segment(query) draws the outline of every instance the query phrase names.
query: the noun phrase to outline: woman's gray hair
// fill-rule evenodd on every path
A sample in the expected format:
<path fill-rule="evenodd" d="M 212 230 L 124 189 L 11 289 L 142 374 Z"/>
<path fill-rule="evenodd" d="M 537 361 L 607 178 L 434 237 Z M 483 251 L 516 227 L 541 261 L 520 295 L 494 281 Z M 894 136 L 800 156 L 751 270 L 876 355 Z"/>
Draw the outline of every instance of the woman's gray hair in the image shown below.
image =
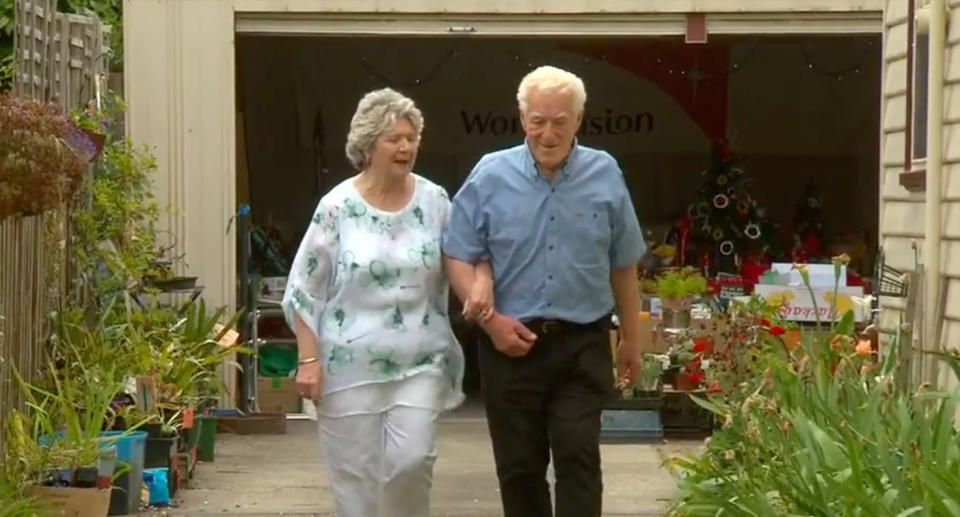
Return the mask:
<path fill-rule="evenodd" d="M 345 148 L 346 156 L 358 172 L 367 168 L 369 158 L 377 139 L 392 128 L 399 117 L 405 117 L 412 125 L 419 139 L 423 129 L 423 116 L 411 99 L 390 88 L 383 88 L 366 93 L 359 102 L 351 121 Z"/>

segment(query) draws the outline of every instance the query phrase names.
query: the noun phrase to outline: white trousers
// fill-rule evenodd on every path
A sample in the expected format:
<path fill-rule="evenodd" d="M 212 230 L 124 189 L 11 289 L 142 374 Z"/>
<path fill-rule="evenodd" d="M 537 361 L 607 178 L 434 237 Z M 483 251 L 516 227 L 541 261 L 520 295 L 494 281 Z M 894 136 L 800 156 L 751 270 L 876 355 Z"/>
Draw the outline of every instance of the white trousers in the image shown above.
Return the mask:
<path fill-rule="evenodd" d="M 356 415 L 335 418 L 319 416 L 320 437 L 323 443 L 331 488 L 340 517 L 429 517 L 433 466 L 436 458 L 435 441 L 437 412 L 433 410 L 408 407 L 395 407 L 381 413 Z"/>

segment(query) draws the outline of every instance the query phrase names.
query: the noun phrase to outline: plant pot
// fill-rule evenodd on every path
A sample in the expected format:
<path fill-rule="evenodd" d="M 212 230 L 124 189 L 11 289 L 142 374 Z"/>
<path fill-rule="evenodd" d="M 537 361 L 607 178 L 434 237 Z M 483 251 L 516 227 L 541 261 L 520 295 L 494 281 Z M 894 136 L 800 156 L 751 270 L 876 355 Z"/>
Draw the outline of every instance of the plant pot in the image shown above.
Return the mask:
<path fill-rule="evenodd" d="M 675 389 L 679 391 L 692 391 L 697 389 L 700 387 L 700 383 L 693 380 L 693 373 L 684 369 L 677 373 L 676 378 Z"/>
<path fill-rule="evenodd" d="M 191 451 L 198 446 L 200 438 L 200 428 L 196 425 L 190 426 L 192 427 L 182 429 L 180 433 L 179 446 L 179 452 L 186 452 Z"/>
<path fill-rule="evenodd" d="M 170 467 L 177 450 L 179 438 L 176 435 L 171 437 L 167 437 L 147 438 L 146 443 L 144 459 L 144 468 L 163 467 Z"/>
<path fill-rule="evenodd" d="M 198 426 L 200 430 L 199 434 L 198 455 L 198 460 L 206 462 L 213 462 L 215 458 L 215 446 L 217 431 L 217 417 L 214 415 L 205 415 L 198 417 Z"/>
<path fill-rule="evenodd" d="M 35 486 L 28 489 L 28 494 L 36 500 L 38 506 L 46 511 L 40 515 L 54 515 L 62 517 L 107 517 L 111 490 L 95 488 L 47 487 Z"/>
<path fill-rule="evenodd" d="M 691 310 L 688 308 L 684 309 L 670 308 L 663 306 L 662 311 L 662 327 L 666 329 L 684 329 L 689 328 L 691 320 Z"/>
<path fill-rule="evenodd" d="M 145 284 L 149 287 L 157 289 L 161 291 L 170 291 L 189 290 L 195 288 L 198 277 L 174 277 L 163 279 L 153 278 L 145 278 Z"/>
<path fill-rule="evenodd" d="M 147 433 L 143 431 L 135 431 L 130 433 L 118 432 L 102 432 L 103 440 L 115 446 L 117 459 L 128 469 L 113 481 L 114 489 L 111 494 L 109 511 L 109 515 L 125 515 L 138 513 L 141 500 L 141 486 L 143 482 L 143 476 Z M 116 473 L 118 469 L 111 472 L 111 474 Z"/>
<path fill-rule="evenodd" d="M 78 467 L 75 472 L 72 486 L 79 488 L 93 488 L 97 487 L 97 481 L 99 473 L 99 470 L 97 466 Z"/>
<path fill-rule="evenodd" d="M 679 366 L 671 366 L 664 370 L 661 378 L 662 380 L 662 385 L 669 385 L 675 387 L 676 385 L 676 378 L 681 369 Z"/>

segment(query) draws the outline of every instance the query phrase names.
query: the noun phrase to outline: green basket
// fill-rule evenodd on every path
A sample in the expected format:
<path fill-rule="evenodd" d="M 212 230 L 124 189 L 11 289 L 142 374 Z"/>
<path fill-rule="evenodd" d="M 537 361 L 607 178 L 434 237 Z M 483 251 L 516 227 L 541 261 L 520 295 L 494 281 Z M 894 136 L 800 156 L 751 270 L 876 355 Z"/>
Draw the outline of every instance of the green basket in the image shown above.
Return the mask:
<path fill-rule="evenodd" d="M 286 377 L 297 368 L 298 358 L 298 353 L 295 348 L 287 347 L 272 346 L 266 345 L 259 349 L 260 354 L 259 365 L 259 375 L 263 377 Z"/>

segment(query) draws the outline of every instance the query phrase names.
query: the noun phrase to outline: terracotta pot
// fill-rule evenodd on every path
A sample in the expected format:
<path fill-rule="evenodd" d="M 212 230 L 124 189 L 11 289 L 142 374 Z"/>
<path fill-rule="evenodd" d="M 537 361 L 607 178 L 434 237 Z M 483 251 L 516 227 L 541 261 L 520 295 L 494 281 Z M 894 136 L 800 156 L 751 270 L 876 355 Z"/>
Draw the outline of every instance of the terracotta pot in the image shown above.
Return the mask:
<path fill-rule="evenodd" d="M 683 368 L 681 371 L 677 373 L 675 381 L 675 389 L 679 391 L 691 391 L 699 388 L 699 383 L 695 383 L 693 379 L 693 372 L 690 372 Z"/>

